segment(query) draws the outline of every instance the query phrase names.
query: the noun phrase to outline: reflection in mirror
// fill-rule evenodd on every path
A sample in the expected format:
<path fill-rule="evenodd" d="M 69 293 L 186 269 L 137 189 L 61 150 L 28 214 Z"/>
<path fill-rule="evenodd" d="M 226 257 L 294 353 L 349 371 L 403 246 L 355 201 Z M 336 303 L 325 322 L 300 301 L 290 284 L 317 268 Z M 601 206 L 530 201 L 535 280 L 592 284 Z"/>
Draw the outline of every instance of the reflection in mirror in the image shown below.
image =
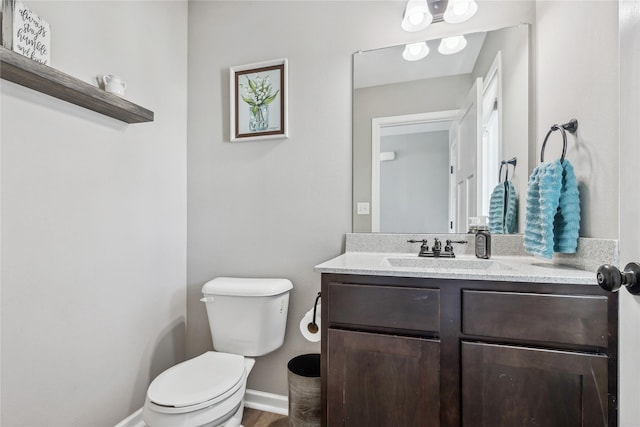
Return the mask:
<path fill-rule="evenodd" d="M 468 217 L 489 214 L 491 194 L 499 182 L 500 161 L 517 157 L 519 169 L 510 168 L 509 175 L 519 193 L 519 231 L 523 223 L 527 178 L 529 65 L 528 26 L 524 24 L 483 33 L 466 34 L 467 46 L 460 52 L 448 55 L 438 53 L 439 39 L 426 41 L 431 53 L 419 61 L 407 61 L 402 58 L 404 45 L 362 52 L 354 53 L 353 170 L 353 232 L 428 233 L 467 232 Z M 359 214 L 355 206 L 370 202 L 370 214 Z"/>

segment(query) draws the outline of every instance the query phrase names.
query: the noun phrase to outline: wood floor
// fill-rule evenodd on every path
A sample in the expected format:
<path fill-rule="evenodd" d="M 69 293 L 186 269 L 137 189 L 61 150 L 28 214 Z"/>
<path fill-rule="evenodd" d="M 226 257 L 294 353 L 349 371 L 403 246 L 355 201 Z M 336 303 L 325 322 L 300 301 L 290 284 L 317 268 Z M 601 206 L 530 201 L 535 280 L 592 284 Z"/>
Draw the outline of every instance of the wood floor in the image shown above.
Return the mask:
<path fill-rule="evenodd" d="M 283 415 L 260 411 L 255 409 L 245 408 L 243 418 L 243 427 L 288 427 L 289 425 L 288 417 Z"/>

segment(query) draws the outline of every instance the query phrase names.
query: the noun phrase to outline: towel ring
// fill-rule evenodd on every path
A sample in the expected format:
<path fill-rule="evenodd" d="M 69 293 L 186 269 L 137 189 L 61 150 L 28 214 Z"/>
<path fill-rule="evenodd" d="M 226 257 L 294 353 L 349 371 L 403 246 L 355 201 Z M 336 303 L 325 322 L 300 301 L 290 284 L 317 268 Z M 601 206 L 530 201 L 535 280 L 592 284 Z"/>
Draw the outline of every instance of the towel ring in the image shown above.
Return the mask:
<path fill-rule="evenodd" d="M 498 182 L 501 183 L 502 181 L 502 177 L 501 179 L 502 173 L 502 169 L 506 164 L 506 168 L 505 181 L 509 180 L 508 179 L 508 170 L 509 170 L 508 166 L 509 164 L 513 166 L 515 172 L 515 168 L 517 163 L 517 159 L 518 158 L 514 157 L 512 159 L 508 160 L 503 160 L 501 161 L 501 165 L 499 171 L 499 178 Z"/>
<path fill-rule="evenodd" d="M 565 160 L 567 148 L 567 143 L 566 130 L 573 134 L 577 131 L 578 123 L 576 119 L 572 119 L 567 123 L 560 125 L 556 124 L 552 125 L 545 137 L 541 151 L 541 162 L 544 162 L 544 153 L 549 136 L 556 130 L 560 130 L 562 134 L 563 140 L 563 149 L 560 161 L 562 162 Z"/>

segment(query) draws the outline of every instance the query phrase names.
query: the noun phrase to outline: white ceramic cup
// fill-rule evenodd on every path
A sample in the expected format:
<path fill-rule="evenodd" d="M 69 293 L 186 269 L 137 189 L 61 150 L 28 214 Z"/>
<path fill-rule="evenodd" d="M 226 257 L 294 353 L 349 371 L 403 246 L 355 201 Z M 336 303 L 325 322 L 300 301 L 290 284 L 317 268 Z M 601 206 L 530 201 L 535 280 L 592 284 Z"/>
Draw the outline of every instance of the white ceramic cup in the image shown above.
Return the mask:
<path fill-rule="evenodd" d="M 124 92 L 126 88 L 126 84 L 117 76 L 113 75 L 104 75 L 103 80 L 106 92 L 112 93 L 119 96 L 124 96 Z"/>

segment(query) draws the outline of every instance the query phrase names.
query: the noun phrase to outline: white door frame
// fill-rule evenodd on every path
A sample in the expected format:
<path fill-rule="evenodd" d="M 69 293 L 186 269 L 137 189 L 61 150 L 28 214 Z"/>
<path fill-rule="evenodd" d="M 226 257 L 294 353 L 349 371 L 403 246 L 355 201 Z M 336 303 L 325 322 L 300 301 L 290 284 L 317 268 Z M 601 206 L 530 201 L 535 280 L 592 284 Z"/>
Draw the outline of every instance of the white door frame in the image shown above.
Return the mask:
<path fill-rule="evenodd" d="M 457 154 L 455 155 L 456 163 L 452 164 L 453 170 L 450 178 L 452 199 L 452 204 L 450 212 L 450 226 L 453 220 L 453 232 L 465 233 L 469 216 L 476 216 L 480 214 L 481 207 L 482 169 L 482 99 L 483 79 L 479 77 L 475 80 L 459 110 L 458 115 L 453 123 L 451 132 L 455 133 Z M 475 121 L 475 135 L 472 134 L 475 160 L 471 168 L 467 168 L 467 164 L 461 153 L 463 142 L 467 142 L 468 134 L 459 132 L 467 118 L 471 118 L 472 122 Z M 465 175 L 459 176 L 464 166 Z M 450 152 L 453 142 L 450 139 Z M 475 110 L 475 117 L 470 113 Z"/>
<path fill-rule="evenodd" d="M 478 214 L 482 214 L 484 210 L 480 208 L 484 204 L 489 205 L 491 195 L 495 185 L 490 184 L 493 178 L 499 176 L 499 162 L 504 159 L 503 138 L 503 129 L 504 127 L 503 118 L 502 77 L 502 52 L 498 51 L 488 72 L 483 80 L 482 99 L 481 107 L 478 114 L 482 117 L 481 123 L 482 123 L 481 129 L 482 149 L 483 153 L 487 148 L 484 143 L 484 134 L 486 125 L 484 108 L 487 104 L 487 98 L 494 94 L 487 92 L 495 80 L 495 99 L 497 103 L 498 141 L 498 157 L 493 165 L 497 168 L 497 172 L 492 175 L 488 173 L 492 168 L 492 164 L 485 164 L 483 155 L 480 164 L 482 173 L 479 173 L 479 177 L 482 181 L 481 186 L 482 190 L 479 194 L 479 209 Z M 496 180 L 495 184 L 499 183 Z"/>
<path fill-rule="evenodd" d="M 619 36 L 620 94 L 619 122 L 620 126 L 619 155 L 619 217 L 620 269 L 630 262 L 640 263 L 640 196 L 635 189 L 640 182 L 637 165 L 640 161 L 640 128 L 637 123 L 640 112 L 640 76 L 637 72 L 640 67 L 640 58 L 637 53 L 637 47 L 640 42 L 640 1 L 619 1 Z M 640 334 L 637 329 L 640 324 L 640 295 L 632 295 L 625 289 L 621 289 L 619 297 L 619 414 L 618 425 L 623 427 L 640 425 L 640 406 L 637 399 L 640 394 L 640 366 L 637 361 L 640 350 Z"/>
<path fill-rule="evenodd" d="M 445 121 L 455 119 L 458 114 L 458 110 L 446 110 L 437 112 L 421 113 L 395 116 L 372 118 L 371 163 L 371 232 L 380 232 L 380 159 L 381 129 L 388 126 L 392 126 L 416 124 Z"/>

